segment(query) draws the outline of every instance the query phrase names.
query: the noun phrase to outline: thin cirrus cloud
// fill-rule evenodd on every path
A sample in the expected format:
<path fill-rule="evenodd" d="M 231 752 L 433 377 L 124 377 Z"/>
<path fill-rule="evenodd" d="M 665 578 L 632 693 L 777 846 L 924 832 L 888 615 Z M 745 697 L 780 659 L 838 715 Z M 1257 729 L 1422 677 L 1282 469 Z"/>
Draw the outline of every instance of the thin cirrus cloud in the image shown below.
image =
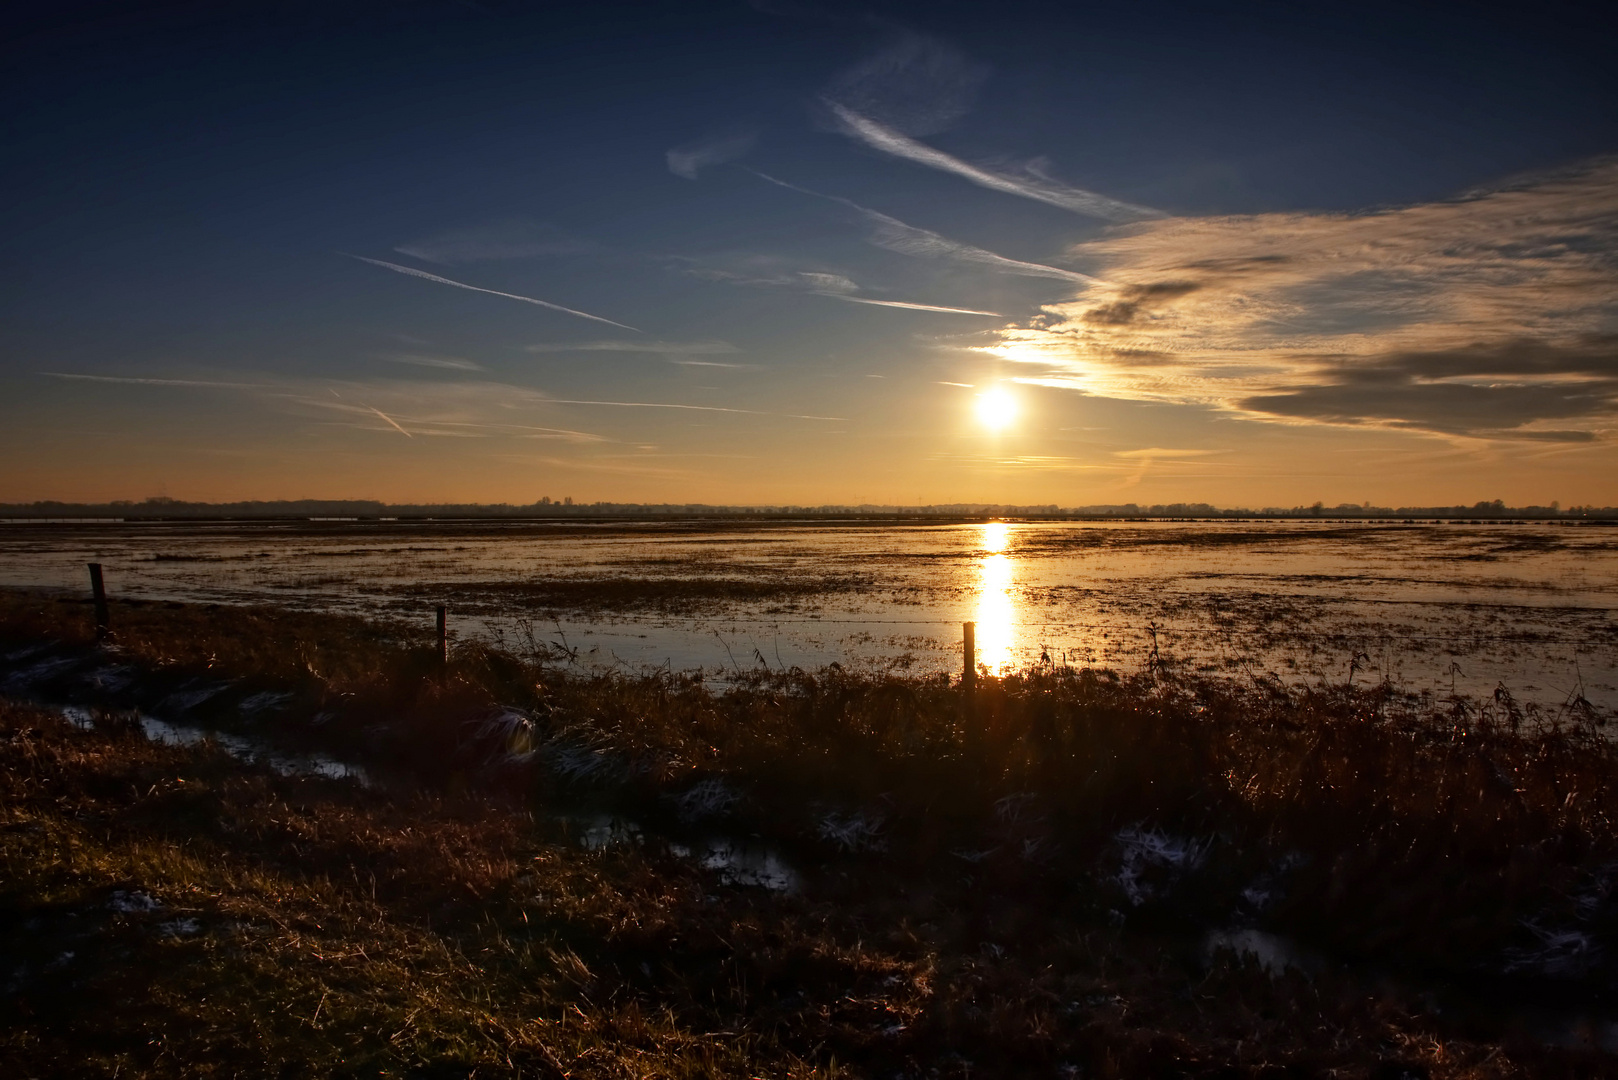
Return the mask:
<path fill-rule="evenodd" d="M 824 102 L 835 118 L 837 130 L 879 152 L 959 176 L 981 187 L 1040 202 L 1076 213 L 1115 223 L 1124 223 L 1164 218 L 1163 212 L 1064 184 L 1042 173 L 1031 170 L 1022 176 L 993 171 L 968 163 L 920 142 L 892 128 L 828 98 Z"/>
<path fill-rule="evenodd" d="M 685 272 L 704 279 L 754 287 L 782 288 L 852 303 L 933 313 L 1005 318 L 1001 313 L 977 309 L 895 300 L 887 300 L 856 295 L 861 286 L 845 275 L 816 271 L 793 271 L 777 269 L 775 260 L 754 259 L 745 260 L 752 265 L 742 272 L 707 266 L 688 266 Z M 758 266 L 761 261 L 769 265 Z"/>
<path fill-rule="evenodd" d="M 1040 323 L 1005 328 L 989 351 L 1032 369 L 1022 380 L 1114 398 L 1194 404 L 1252 420 L 1405 430 L 1468 438 L 1586 443 L 1618 428 L 1618 161 L 1607 159 L 1442 201 L 1355 214 L 1283 213 L 1154 221 L 1075 246 L 1073 256 L 1104 269 L 1110 284 L 1048 309 Z"/>
<path fill-rule="evenodd" d="M 666 161 L 670 172 L 685 179 L 696 180 L 703 169 L 740 159 L 750 152 L 757 140 L 756 132 L 746 131 L 711 137 L 700 141 L 671 149 L 666 152 Z"/>
<path fill-rule="evenodd" d="M 948 129 L 970 110 L 991 72 L 988 65 L 972 60 L 941 39 L 904 29 L 893 43 L 833 78 L 824 95 L 890 128 L 914 136 L 934 134 Z"/>
<path fill-rule="evenodd" d="M 75 373 L 51 372 L 39 372 L 43 376 L 65 380 L 96 383 L 160 386 L 164 387 L 242 390 L 269 390 L 269 384 L 233 382 L 210 380 L 115 376 Z"/>
<path fill-rule="evenodd" d="M 914 226 L 843 197 L 826 194 L 788 182 L 755 170 L 748 170 L 761 179 L 786 189 L 848 207 L 874 227 L 870 239 L 873 244 L 898 253 L 921 258 L 943 258 L 984 267 L 991 270 L 1017 275 L 1055 279 L 1080 284 L 1102 284 L 1098 280 L 1083 273 L 1038 263 L 1012 259 L 987 250 L 949 239 L 935 232 Z"/>
<path fill-rule="evenodd" d="M 413 268 L 381 260 L 355 255 L 347 255 L 351 258 L 396 272 L 436 283 L 523 302 L 588 320 L 639 333 L 644 332 L 636 328 L 619 322 L 543 300 L 467 284 Z"/>
<path fill-rule="evenodd" d="M 448 370 L 467 371 L 484 371 L 483 366 L 469 359 L 458 357 L 445 357 L 416 354 L 388 354 L 378 357 L 389 362 L 414 366 Z"/>
<path fill-rule="evenodd" d="M 726 369 L 754 369 L 759 366 L 754 364 L 691 358 L 699 356 L 732 355 L 741 352 L 737 347 L 727 342 L 715 340 L 683 342 L 649 341 L 613 341 L 609 340 L 568 343 L 544 343 L 527 346 L 526 351 L 539 354 L 601 352 L 656 355 L 674 365 Z"/>
<path fill-rule="evenodd" d="M 533 353 L 568 352 L 594 352 L 649 353 L 664 355 L 728 355 L 740 352 L 737 347 L 725 341 L 711 340 L 684 342 L 652 341 L 599 340 L 567 343 L 539 343 L 525 347 L 527 351 Z"/>
<path fill-rule="evenodd" d="M 403 427 L 390 416 L 381 410 L 369 405 L 363 406 L 368 409 L 395 430 L 409 438 L 413 438 L 410 432 Z"/>
<path fill-rule="evenodd" d="M 480 434 L 535 438 L 559 438 L 577 442 L 608 441 L 604 435 L 525 423 L 511 418 L 513 411 L 572 406 L 700 412 L 814 421 L 847 422 L 846 417 L 672 402 L 556 398 L 531 388 L 487 381 L 431 382 L 389 379 L 364 382 L 268 377 L 258 382 L 41 372 L 42 376 L 79 382 L 150 386 L 167 389 L 199 388 L 245 393 L 272 407 L 295 415 L 318 416 L 336 412 L 352 419 L 380 420 L 388 426 L 361 425 L 371 430 L 395 432 L 409 436 L 432 435 L 468 437 Z"/>
<path fill-rule="evenodd" d="M 1003 318 L 1001 313 L 985 310 L 926 304 L 904 301 L 884 300 L 837 293 L 824 293 L 833 298 L 853 303 L 935 313 L 970 315 Z"/>
<path fill-rule="evenodd" d="M 795 414 L 737 408 L 670 403 L 551 398 L 546 400 L 551 404 L 690 411 L 762 416 L 815 421 L 831 421 L 846 422 L 850 418 L 804 414 Z"/>
<path fill-rule="evenodd" d="M 549 226 L 529 221 L 516 220 L 477 227 L 447 230 L 395 247 L 395 251 L 424 261 L 449 264 L 485 261 L 522 259 L 590 251 L 591 245 L 565 237 Z"/>

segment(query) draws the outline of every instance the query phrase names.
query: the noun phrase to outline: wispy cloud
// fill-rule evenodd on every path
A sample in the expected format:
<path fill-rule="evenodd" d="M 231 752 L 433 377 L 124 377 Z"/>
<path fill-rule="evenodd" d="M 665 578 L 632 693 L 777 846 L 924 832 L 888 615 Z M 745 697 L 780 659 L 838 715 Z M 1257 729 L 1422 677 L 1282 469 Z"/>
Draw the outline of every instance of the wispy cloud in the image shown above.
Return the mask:
<path fill-rule="evenodd" d="M 980 266 L 1004 273 L 1061 280 L 1079 284 L 1101 284 L 1098 280 L 1082 273 L 1038 263 L 1012 259 L 987 250 L 947 238 L 935 232 L 914 226 L 843 197 L 821 193 L 751 169 L 761 179 L 787 189 L 848 207 L 873 226 L 871 241 L 878 246 L 909 256 L 927 258 L 944 258 Z"/>
<path fill-rule="evenodd" d="M 1005 318 L 1001 313 L 984 310 L 925 304 L 903 301 L 883 300 L 837 293 L 823 293 L 836 299 L 854 303 L 936 313 L 956 314 Z"/>
<path fill-rule="evenodd" d="M 39 372 L 44 376 L 67 380 L 115 384 L 144 385 L 189 388 L 204 388 L 238 390 L 259 390 L 270 389 L 269 384 L 232 382 L 211 380 L 110 376 L 90 374 L 51 372 Z"/>
<path fill-rule="evenodd" d="M 1133 222 L 1165 217 L 1161 211 L 1117 200 L 1097 193 L 1066 185 L 1041 172 L 1030 170 L 1024 175 L 1012 175 L 975 166 L 927 145 L 828 98 L 825 103 L 833 115 L 841 132 L 880 152 L 945 172 L 952 173 L 982 187 L 1036 201 L 1088 216 L 1112 222 Z"/>
<path fill-rule="evenodd" d="M 820 271 L 792 271 L 760 272 L 760 268 L 740 272 L 708 266 L 690 266 L 686 272 L 698 277 L 745 286 L 783 288 L 854 303 L 934 313 L 1003 317 L 1000 313 L 976 309 L 856 296 L 861 286 L 845 275 Z"/>
<path fill-rule="evenodd" d="M 992 70 L 985 64 L 972 60 L 950 44 L 935 37 L 904 30 L 895 42 L 839 74 L 828 86 L 824 95 L 890 127 L 913 136 L 934 134 L 946 130 L 969 111 Z"/>
<path fill-rule="evenodd" d="M 413 268 L 381 260 L 355 255 L 348 255 L 348 257 L 399 273 L 466 290 L 512 299 L 638 333 L 643 333 L 639 329 L 619 322 L 539 299 L 476 286 L 453 280 Z"/>
<path fill-rule="evenodd" d="M 1216 450 L 1202 449 L 1180 449 L 1157 447 L 1150 447 L 1130 450 L 1114 451 L 1113 456 L 1125 458 L 1185 458 L 1200 457 L 1221 452 Z"/>
<path fill-rule="evenodd" d="M 469 359 L 454 357 L 444 357 L 415 354 L 386 354 L 379 358 L 390 362 L 423 367 L 463 371 L 483 371 L 483 366 Z"/>
<path fill-rule="evenodd" d="M 666 162 L 671 173 L 693 181 L 698 178 L 702 169 L 739 159 L 751 151 L 756 142 L 757 134 L 751 130 L 718 135 L 670 149 L 666 153 Z"/>
<path fill-rule="evenodd" d="M 552 404 L 678 410 L 763 416 L 816 421 L 836 421 L 845 422 L 850 418 L 802 414 L 796 414 L 736 408 L 670 403 L 567 399 L 552 398 L 548 400 Z"/>
<path fill-rule="evenodd" d="M 45 376 L 83 382 L 145 385 L 173 389 L 205 388 L 245 393 L 279 410 L 305 416 L 329 416 L 334 412 L 357 420 L 363 417 L 369 430 L 398 432 L 414 438 L 428 435 L 466 437 L 479 434 L 517 438 L 560 439 L 579 443 L 611 441 L 604 435 L 524 422 L 522 418 L 556 406 L 573 406 L 684 411 L 814 421 L 846 422 L 848 418 L 767 410 L 671 402 L 557 398 L 531 388 L 489 381 L 428 382 L 381 378 L 365 381 L 308 379 L 268 376 L 257 382 L 40 372 Z M 387 428 L 374 425 L 380 419 Z"/>
<path fill-rule="evenodd" d="M 514 220 L 477 227 L 447 230 L 397 246 L 395 251 L 424 261 L 449 264 L 483 261 L 521 259 L 589 251 L 592 245 L 563 236 L 550 226 L 530 221 Z"/>
<path fill-rule="evenodd" d="M 1444 201 L 1356 214 L 1290 213 L 1156 221 L 1076 246 L 1074 257 L 1104 268 L 1110 283 L 1062 305 L 1051 305 L 1037 323 L 1005 329 L 989 351 L 1032 368 L 1024 380 L 1118 398 L 1198 404 L 1248 418 L 1290 423 L 1370 426 L 1481 438 L 1569 442 L 1589 440 L 1618 427 L 1618 159 Z"/>
<path fill-rule="evenodd" d="M 391 417 L 373 406 L 367 405 L 365 407 L 383 420 L 394 429 L 408 438 L 413 437 L 410 432 L 405 429 Z"/>
<path fill-rule="evenodd" d="M 711 340 L 682 342 L 605 340 L 597 341 L 551 343 L 538 343 L 526 347 L 526 351 L 533 353 L 569 352 L 601 352 L 650 353 L 673 356 L 696 355 L 731 355 L 740 351 L 737 347 L 725 341 Z"/>

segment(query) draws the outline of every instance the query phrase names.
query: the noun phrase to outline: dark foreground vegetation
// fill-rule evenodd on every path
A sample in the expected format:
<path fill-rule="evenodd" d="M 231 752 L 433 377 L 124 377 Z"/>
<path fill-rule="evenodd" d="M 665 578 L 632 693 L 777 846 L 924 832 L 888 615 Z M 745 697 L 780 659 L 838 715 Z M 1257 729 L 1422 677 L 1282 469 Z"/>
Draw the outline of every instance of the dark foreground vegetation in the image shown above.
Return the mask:
<path fill-rule="evenodd" d="M 465 644 L 442 670 L 430 643 L 396 627 L 277 610 L 115 603 L 112 647 L 94 644 L 87 605 L 11 593 L 0 604 L 0 870 L 0 1055 L 11 1075 L 1056 1076 L 1610 1076 L 1618 922 L 1618 760 L 1598 711 L 1577 698 L 1554 715 L 1522 710 L 1505 694 L 1484 703 L 1401 698 L 1385 687 L 1307 688 L 1182 678 L 1157 659 L 1133 677 L 1050 665 L 980 685 L 970 708 L 951 681 L 867 672 L 737 671 L 717 686 L 681 674 L 593 674 L 577 667 L 564 642 L 524 631 L 500 646 Z M 376 785 L 279 774 L 207 743 L 184 749 L 147 742 L 133 710 L 363 761 Z M 762 848 L 797 869 L 796 888 L 770 889 L 706 852 L 716 841 Z M 579 844 L 580 821 L 595 812 L 626 823 L 594 842 Z M 77 726 L 26 700 L 83 705 Z"/>

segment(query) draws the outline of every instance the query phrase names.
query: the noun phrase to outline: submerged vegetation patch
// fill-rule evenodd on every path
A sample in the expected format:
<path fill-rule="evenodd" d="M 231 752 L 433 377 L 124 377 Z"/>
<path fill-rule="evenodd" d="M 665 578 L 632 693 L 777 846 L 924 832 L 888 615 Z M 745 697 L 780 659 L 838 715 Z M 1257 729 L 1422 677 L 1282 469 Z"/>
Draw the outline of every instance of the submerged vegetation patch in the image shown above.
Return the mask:
<path fill-rule="evenodd" d="M 869 590 L 874 584 L 870 575 L 822 574 L 781 577 L 766 568 L 746 577 L 733 566 L 725 576 L 638 577 L 601 575 L 551 578 L 527 582 L 496 581 L 410 584 L 392 588 L 393 595 L 429 599 L 452 594 L 464 610 L 502 614 L 525 610 L 558 610 L 592 612 L 639 611 L 651 610 L 683 614 L 699 614 L 728 604 L 779 601 L 811 602 L 822 596 Z"/>

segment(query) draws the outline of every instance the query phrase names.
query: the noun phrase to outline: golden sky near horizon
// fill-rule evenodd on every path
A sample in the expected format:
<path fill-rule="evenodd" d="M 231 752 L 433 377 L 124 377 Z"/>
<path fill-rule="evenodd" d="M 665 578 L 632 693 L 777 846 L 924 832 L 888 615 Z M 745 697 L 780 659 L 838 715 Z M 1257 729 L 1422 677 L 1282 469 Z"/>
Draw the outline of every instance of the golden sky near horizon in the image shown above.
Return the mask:
<path fill-rule="evenodd" d="M 37 103 L 5 150 L 17 183 L 0 231 L 0 500 L 371 498 L 395 502 L 608 501 L 779 505 L 987 503 L 1081 505 L 1191 501 L 1253 508 L 1314 503 L 1618 505 L 1618 167 L 1588 69 L 1527 50 L 1508 74 L 1484 65 L 1428 77 L 1417 39 L 1345 41 L 1341 54 L 1314 54 L 1315 22 L 1232 35 L 1165 71 L 1150 52 L 1092 55 L 1083 69 L 1018 22 L 972 40 L 896 24 L 837 30 L 817 45 L 784 28 L 796 15 L 725 12 L 703 32 L 728 43 L 702 80 L 668 44 L 591 23 L 567 50 L 519 17 L 298 37 L 260 53 L 256 22 L 65 30 L 13 76 Z M 442 33 L 487 63 L 445 75 Z M 1467 31 L 1495 49 L 1521 35 L 1481 24 Z M 59 94 L 67 71 L 84 71 L 82 93 Z"/>

